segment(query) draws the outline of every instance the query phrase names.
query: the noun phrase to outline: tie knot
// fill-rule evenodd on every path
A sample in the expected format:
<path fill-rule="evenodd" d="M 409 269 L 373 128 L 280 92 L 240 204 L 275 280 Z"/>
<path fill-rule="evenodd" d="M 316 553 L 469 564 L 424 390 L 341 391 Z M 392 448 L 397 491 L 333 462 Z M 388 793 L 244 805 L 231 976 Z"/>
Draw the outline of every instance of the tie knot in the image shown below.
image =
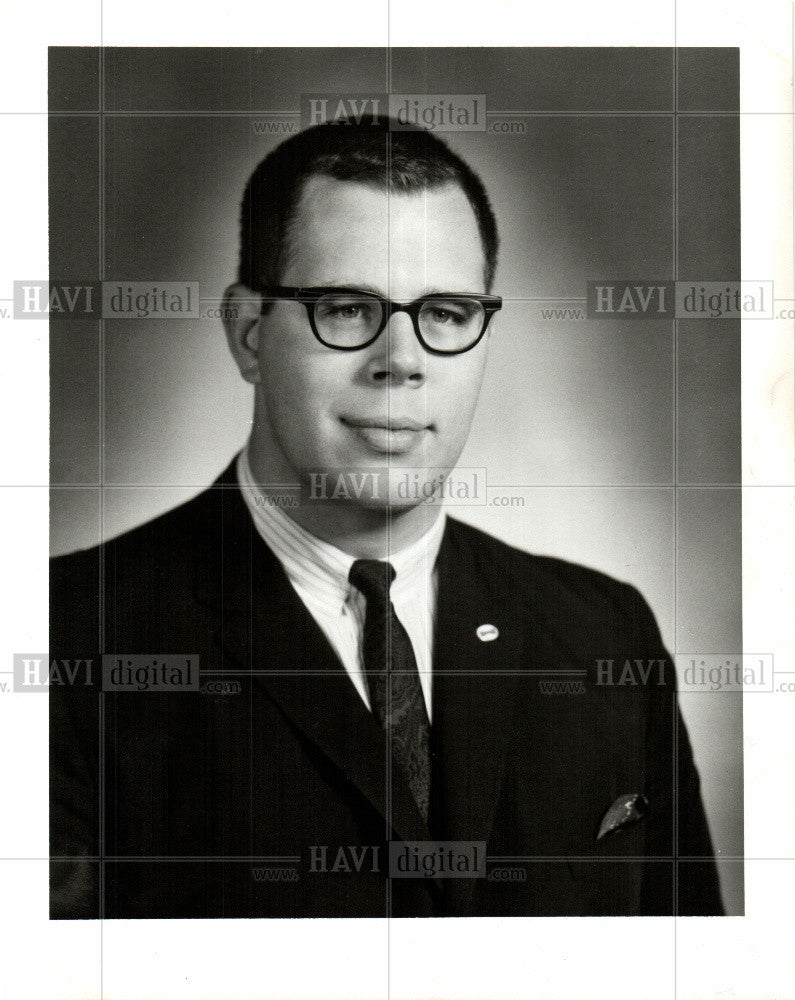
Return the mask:
<path fill-rule="evenodd" d="M 396 575 L 394 567 L 388 562 L 377 560 L 367 560 L 361 559 L 355 561 L 351 567 L 349 574 L 349 581 L 364 595 L 368 602 L 372 600 L 387 603 L 389 599 L 389 589 Z"/>

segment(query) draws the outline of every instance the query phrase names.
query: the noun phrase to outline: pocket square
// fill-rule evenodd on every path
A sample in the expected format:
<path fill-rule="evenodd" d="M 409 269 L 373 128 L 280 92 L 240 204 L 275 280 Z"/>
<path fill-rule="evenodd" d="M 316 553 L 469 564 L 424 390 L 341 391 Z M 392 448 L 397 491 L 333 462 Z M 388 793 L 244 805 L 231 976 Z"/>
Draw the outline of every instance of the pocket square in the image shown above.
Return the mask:
<path fill-rule="evenodd" d="M 597 840 L 614 833 L 642 819 L 648 809 L 648 800 L 640 793 L 626 793 L 619 796 L 606 812 L 601 822 L 597 836 Z"/>

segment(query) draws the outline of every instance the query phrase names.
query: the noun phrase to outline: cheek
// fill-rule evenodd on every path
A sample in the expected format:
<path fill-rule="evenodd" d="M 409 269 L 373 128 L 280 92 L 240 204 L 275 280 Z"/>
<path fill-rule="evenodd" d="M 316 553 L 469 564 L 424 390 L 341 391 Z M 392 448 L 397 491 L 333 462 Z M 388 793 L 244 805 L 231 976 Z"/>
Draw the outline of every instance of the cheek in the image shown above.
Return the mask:
<path fill-rule="evenodd" d="M 334 358 L 316 357 L 313 349 L 290 349 L 286 345 L 276 343 L 275 339 L 261 355 L 261 381 L 263 396 L 271 422 L 275 429 L 292 437 L 317 438 L 327 434 L 334 415 L 340 408 L 339 400 L 343 383 L 342 373 L 335 371 Z"/>
<path fill-rule="evenodd" d="M 441 372 L 438 382 L 437 398 L 448 421 L 453 421 L 460 433 L 467 434 L 469 423 L 474 412 L 482 383 L 485 369 L 485 354 L 477 354 L 473 353 L 472 357 L 462 356 L 460 365 L 455 368 Z"/>

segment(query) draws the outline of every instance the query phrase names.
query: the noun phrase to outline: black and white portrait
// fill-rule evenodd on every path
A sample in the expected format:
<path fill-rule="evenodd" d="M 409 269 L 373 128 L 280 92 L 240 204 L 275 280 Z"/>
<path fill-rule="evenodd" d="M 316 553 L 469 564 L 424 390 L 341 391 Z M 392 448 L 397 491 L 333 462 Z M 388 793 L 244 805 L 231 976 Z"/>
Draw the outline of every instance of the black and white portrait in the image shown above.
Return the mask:
<path fill-rule="evenodd" d="M 773 308 L 770 282 L 740 280 L 739 55 L 737 48 L 59 48 L 49 50 L 49 286 L 14 289 L 22 308 L 49 310 L 51 363 L 50 780 L 50 909 L 51 919 L 736 916 L 744 914 L 742 685 L 767 684 L 768 659 L 743 659 L 741 545 L 740 320 Z"/>

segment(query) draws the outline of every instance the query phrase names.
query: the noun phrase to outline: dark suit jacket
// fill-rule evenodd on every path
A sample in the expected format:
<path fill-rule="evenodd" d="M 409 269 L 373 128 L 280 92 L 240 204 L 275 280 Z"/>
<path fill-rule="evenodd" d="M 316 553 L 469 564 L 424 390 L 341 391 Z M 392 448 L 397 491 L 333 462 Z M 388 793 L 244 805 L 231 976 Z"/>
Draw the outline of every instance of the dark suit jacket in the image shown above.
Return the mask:
<path fill-rule="evenodd" d="M 428 825 L 420 817 L 401 773 L 393 769 L 388 783 L 384 737 L 323 635 L 252 524 L 231 465 L 210 490 L 168 514 L 97 548 L 53 560 L 51 576 L 51 658 L 93 659 L 92 685 L 78 681 L 51 688 L 51 911 L 53 917 L 164 917 L 719 914 L 721 905 L 712 851 L 688 739 L 676 708 L 674 673 L 650 610 L 636 590 L 590 569 L 522 552 L 449 518 L 439 555 L 439 595 L 433 668 L 432 801 Z M 203 679 L 235 680 L 240 693 L 99 693 L 99 659 L 102 654 L 198 654 Z M 389 841 L 486 842 L 487 877 L 388 879 Z M 641 793 L 649 803 L 646 815 L 610 836 L 596 839 L 603 815 L 623 793 Z M 613 660 L 616 681 L 626 660 L 656 661 L 646 684 L 600 684 L 598 661 Z M 580 671 L 581 691 L 544 692 L 542 684 L 560 670 Z M 475 629 L 488 622 L 500 631 L 496 641 L 481 642 Z"/>

